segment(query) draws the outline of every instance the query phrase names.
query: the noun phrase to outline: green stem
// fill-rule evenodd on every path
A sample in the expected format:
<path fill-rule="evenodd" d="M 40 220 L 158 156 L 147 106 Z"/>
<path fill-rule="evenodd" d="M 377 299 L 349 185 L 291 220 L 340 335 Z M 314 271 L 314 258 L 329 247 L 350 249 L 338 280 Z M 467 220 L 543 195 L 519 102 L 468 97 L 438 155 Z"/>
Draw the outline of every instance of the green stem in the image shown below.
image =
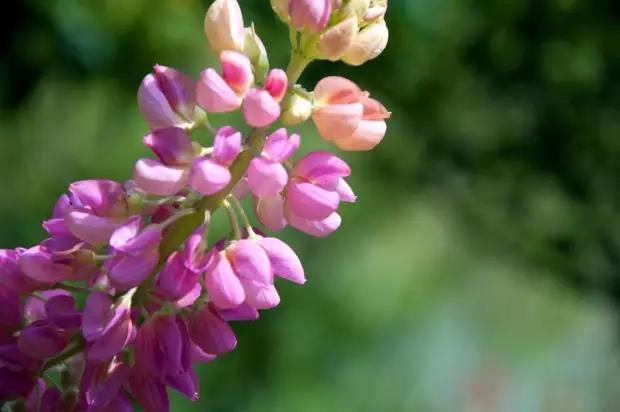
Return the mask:
<path fill-rule="evenodd" d="M 306 56 L 303 52 L 299 50 L 295 50 L 292 54 L 286 73 L 287 73 L 289 85 L 292 86 L 297 83 L 303 72 L 308 65 L 312 60 Z"/>
<path fill-rule="evenodd" d="M 230 224 L 234 234 L 235 240 L 241 239 L 242 235 L 238 220 L 234 210 L 232 206 L 226 199 L 223 203 L 223 205 L 228 215 Z"/>
<path fill-rule="evenodd" d="M 85 342 L 81 337 L 73 342 L 62 352 L 58 355 L 47 360 L 43 365 L 40 371 L 41 375 L 48 370 L 60 364 L 81 352 L 85 347 Z"/>

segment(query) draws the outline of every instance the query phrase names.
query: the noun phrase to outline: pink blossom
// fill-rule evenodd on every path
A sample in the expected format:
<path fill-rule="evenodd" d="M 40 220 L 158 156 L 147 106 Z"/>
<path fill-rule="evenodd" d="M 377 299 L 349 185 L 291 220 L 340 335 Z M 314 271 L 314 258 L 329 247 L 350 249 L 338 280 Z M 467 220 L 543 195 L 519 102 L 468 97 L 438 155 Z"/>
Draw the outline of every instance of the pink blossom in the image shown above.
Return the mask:
<path fill-rule="evenodd" d="M 315 33 L 319 33 L 324 30 L 329 20 L 331 14 L 332 8 L 331 0 L 290 0 L 288 12 L 290 16 L 293 26 L 299 31 L 306 29 Z"/>

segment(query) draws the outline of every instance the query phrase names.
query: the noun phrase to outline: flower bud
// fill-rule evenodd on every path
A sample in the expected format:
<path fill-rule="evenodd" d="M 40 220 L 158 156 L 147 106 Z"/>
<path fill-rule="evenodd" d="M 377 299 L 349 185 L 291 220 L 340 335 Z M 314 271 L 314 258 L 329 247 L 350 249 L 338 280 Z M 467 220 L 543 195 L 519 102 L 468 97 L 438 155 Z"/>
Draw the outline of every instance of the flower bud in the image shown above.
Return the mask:
<path fill-rule="evenodd" d="M 387 10 L 387 0 L 375 0 L 371 2 L 371 3 L 368 9 L 364 14 L 363 19 L 368 22 L 375 20 L 384 16 Z"/>
<path fill-rule="evenodd" d="M 290 0 L 288 11 L 291 18 L 292 24 L 297 31 L 309 30 L 315 33 L 319 33 L 323 31 L 327 25 L 331 14 L 332 8 L 331 0 Z"/>
<path fill-rule="evenodd" d="M 243 114 L 246 121 L 250 126 L 259 128 L 268 126 L 277 120 L 280 114 L 280 106 L 270 93 L 265 90 L 255 89 L 251 89 L 243 102 Z"/>
<path fill-rule="evenodd" d="M 281 119 L 284 125 L 296 125 L 305 122 L 312 115 L 312 103 L 309 98 L 307 98 L 293 91 L 292 93 L 287 94 L 282 103 L 282 112 Z"/>
<path fill-rule="evenodd" d="M 289 5 L 289 0 L 270 0 L 271 4 L 273 10 L 283 22 L 288 23 L 289 19 L 290 18 L 288 13 Z"/>
<path fill-rule="evenodd" d="M 243 22 L 243 18 L 240 7 L 236 0 L 216 0 L 210 6 L 206 14 L 204 24 L 204 30 L 210 45 L 214 52 L 219 54 L 221 51 L 228 50 L 243 52 L 244 46 L 245 32 Z"/>
<path fill-rule="evenodd" d="M 245 29 L 246 36 L 245 39 L 244 53 L 250 60 L 253 66 L 256 79 L 262 81 L 267 74 L 269 67 L 269 62 L 265 46 L 262 41 L 256 33 L 253 26 L 252 26 Z"/>
<path fill-rule="evenodd" d="M 351 46 L 358 32 L 358 19 L 354 16 L 352 16 L 330 28 L 321 35 L 318 45 L 318 58 L 334 61 L 339 60 L 342 56 Z"/>
<path fill-rule="evenodd" d="M 265 82 L 264 88 L 276 101 L 280 102 L 284 96 L 288 86 L 288 80 L 286 72 L 280 69 L 272 69 L 269 73 Z"/>
<path fill-rule="evenodd" d="M 366 27 L 360 31 L 347 51 L 342 58 L 345 63 L 356 66 L 361 65 L 370 60 L 375 58 L 381 54 L 387 45 L 389 36 L 389 32 L 384 20 L 380 19 Z"/>
<path fill-rule="evenodd" d="M 254 80 L 251 63 L 247 56 L 241 53 L 233 51 L 224 51 L 220 54 L 220 58 L 222 66 L 222 77 L 231 88 L 239 95 L 245 95 L 252 84 Z"/>

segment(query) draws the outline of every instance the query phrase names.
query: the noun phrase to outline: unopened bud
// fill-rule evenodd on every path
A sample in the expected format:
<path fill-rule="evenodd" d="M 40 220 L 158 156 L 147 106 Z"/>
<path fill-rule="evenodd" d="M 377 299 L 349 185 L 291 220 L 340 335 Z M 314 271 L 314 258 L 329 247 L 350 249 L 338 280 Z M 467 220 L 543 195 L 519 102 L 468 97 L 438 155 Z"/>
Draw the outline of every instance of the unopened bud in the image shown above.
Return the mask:
<path fill-rule="evenodd" d="M 204 24 L 204 30 L 210 45 L 214 52 L 219 54 L 221 51 L 228 50 L 243 52 L 244 48 L 245 30 L 244 31 L 243 19 L 240 7 L 236 0 L 215 0 L 209 8 L 206 14 Z"/>
<path fill-rule="evenodd" d="M 312 111 L 312 103 L 310 99 L 301 95 L 299 91 L 292 90 L 285 97 L 282 103 L 282 109 L 281 120 L 284 125 L 290 126 L 302 123 L 310 118 Z"/>
<path fill-rule="evenodd" d="M 339 60 L 342 56 L 351 46 L 358 32 L 358 21 L 356 16 L 352 16 L 330 28 L 321 35 L 318 45 L 318 58 L 334 61 Z"/>
<path fill-rule="evenodd" d="M 261 81 L 265 78 L 269 69 L 269 62 L 266 49 L 260 37 L 257 35 L 253 26 L 245 28 L 245 37 L 244 54 L 249 58 L 252 63 L 256 80 Z"/>
<path fill-rule="evenodd" d="M 297 31 L 309 30 L 315 33 L 321 33 L 327 25 L 332 11 L 332 5 L 331 0 L 290 0 L 288 11 L 289 12 L 292 24 Z"/>
<path fill-rule="evenodd" d="M 360 31 L 347 51 L 342 58 L 345 63 L 356 66 L 361 65 L 370 60 L 375 58 L 381 54 L 387 45 L 389 36 L 389 32 L 384 20 L 380 19 L 366 27 Z"/>
<path fill-rule="evenodd" d="M 273 10 L 283 22 L 288 23 L 290 17 L 289 16 L 288 12 L 289 4 L 289 0 L 270 0 L 271 4 L 271 6 Z"/>
<path fill-rule="evenodd" d="M 359 21 L 363 20 L 365 14 L 370 6 L 371 0 L 349 0 L 341 9 L 341 14 L 346 17 L 355 16 Z"/>
<path fill-rule="evenodd" d="M 365 21 L 370 22 L 382 17 L 384 17 L 387 10 L 387 0 L 373 0 L 370 5 L 369 9 L 365 13 L 363 17 Z"/>

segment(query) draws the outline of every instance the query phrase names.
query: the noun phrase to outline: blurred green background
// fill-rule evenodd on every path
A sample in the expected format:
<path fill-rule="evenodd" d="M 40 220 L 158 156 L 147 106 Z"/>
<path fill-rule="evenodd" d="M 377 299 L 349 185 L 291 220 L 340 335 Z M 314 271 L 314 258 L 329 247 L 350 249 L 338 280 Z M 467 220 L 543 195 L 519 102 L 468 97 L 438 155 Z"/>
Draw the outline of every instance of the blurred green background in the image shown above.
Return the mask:
<path fill-rule="evenodd" d="M 235 352 L 201 368 L 202 399 L 194 405 L 174 394 L 174 411 L 419 411 L 490 412 L 494 411 L 611 412 L 620 410 L 620 349 L 618 325 L 620 294 L 620 2 L 608 0 L 391 0 L 388 18 L 391 41 L 384 55 L 359 69 L 323 62 L 314 64 L 302 80 L 310 88 L 326 73 L 348 76 L 385 103 L 393 113 L 384 143 L 372 153 L 343 154 L 353 167 L 352 185 L 360 198 L 357 204 L 343 207 L 343 228 L 326 240 L 307 238 L 287 228 L 284 235 L 301 255 L 310 282 L 304 287 L 280 283 L 283 304 L 254 323 L 234 325 L 241 344 Z M 57 197 L 71 181 L 88 178 L 128 179 L 135 159 L 148 154 L 140 139 L 146 130 L 134 100 L 138 84 L 154 63 L 177 67 L 195 77 L 203 67 L 216 64 L 202 33 L 202 18 L 210 0 L 9 0 L 0 18 L 0 248 L 30 245 L 44 237 L 40 225 Z M 271 14 L 267 0 L 240 0 L 247 23 L 254 21 L 269 50 L 273 67 L 287 65 L 287 31 Z M 310 126 L 302 130 L 305 148 L 324 147 Z"/>

